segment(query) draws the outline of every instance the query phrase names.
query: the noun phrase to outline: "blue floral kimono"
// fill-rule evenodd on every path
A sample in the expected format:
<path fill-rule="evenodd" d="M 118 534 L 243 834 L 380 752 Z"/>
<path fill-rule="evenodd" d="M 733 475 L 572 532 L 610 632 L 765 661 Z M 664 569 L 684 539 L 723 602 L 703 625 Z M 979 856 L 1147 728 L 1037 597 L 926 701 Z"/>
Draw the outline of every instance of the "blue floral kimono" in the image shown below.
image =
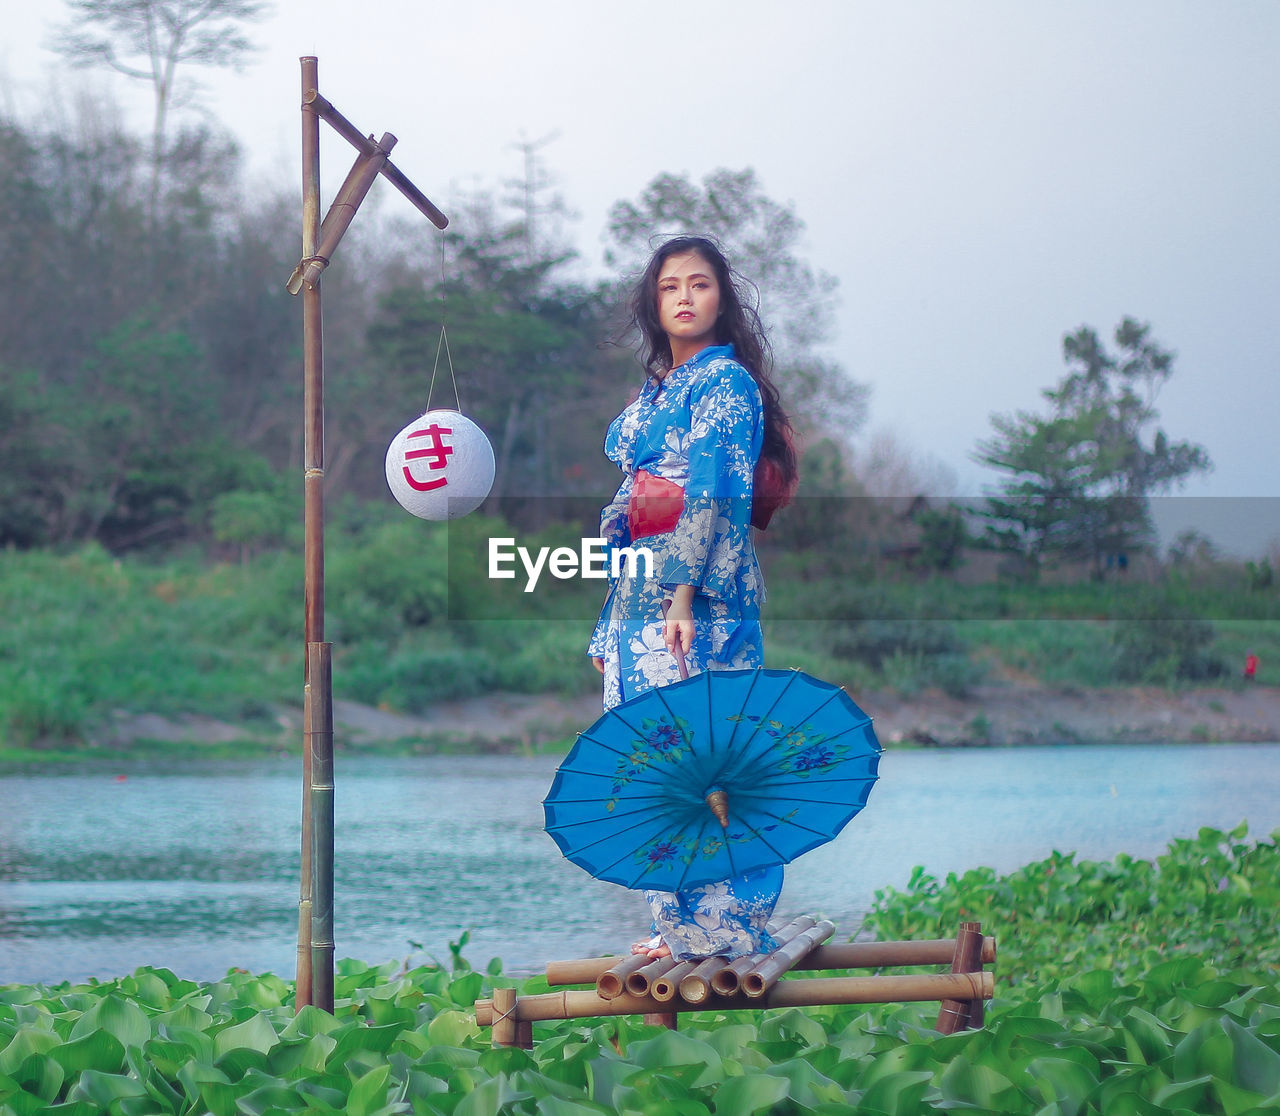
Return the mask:
<path fill-rule="evenodd" d="M 765 592 L 750 530 L 752 479 L 763 441 L 763 406 L 758 388 L 749 372 L 735 360 L 732 346 L 713 346 L 668 373 L 661 381 L 649 379 L 636 399 L 610 424 L 604 450 L 625 474 L 614 500 L 601 513 L 601 533 L 610 551 L 631 545 L 648 547 L 655 556 L 651 578 L 624 563 L 612 584 L 587 652 L 604 660 L 604 707 L 608 709 L 651 688 L 679 680 L 677 661 L 664 645 L 662 603 L 678 584 L 695 585 L 693 608 L 695 635 L 687 663 L 689 670 L 754 668 L 764 663 L 760 611 Z M 677 893 L 646 891 L 655 929 L 679 960 L 716 955 L 736 957 L 777 945 L 764 929 L 781 891 L 784 871 L 779 867 Z M 633 482 L 640 469 L 684 488 L 683 508 L 674 529 L 632 540 L 627 513 Z"/>

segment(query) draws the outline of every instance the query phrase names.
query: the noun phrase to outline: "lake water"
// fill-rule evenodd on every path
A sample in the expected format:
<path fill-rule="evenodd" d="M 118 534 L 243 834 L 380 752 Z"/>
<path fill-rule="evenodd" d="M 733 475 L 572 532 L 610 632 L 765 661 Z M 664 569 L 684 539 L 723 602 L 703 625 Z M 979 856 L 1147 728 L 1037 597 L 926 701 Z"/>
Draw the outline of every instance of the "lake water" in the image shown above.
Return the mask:
<path fill-rule="evenodd" d="M 142 965 L 163 965 L 190 979 L 214 979 L 232 967 L 294 975 L 301 778 L 295 761 L 261 760 L 163 769 L 135 765 L 72 773 L 6 774 L 0 781 L 0 983 L 61 981 L 120 975 Z M 1161 853 L 1171 838 L 1248 821 L 1254 838 L 1280 830 L 1280 745 L 1116 746 L 886 752 L 868 808 L 833 842 L 790 865 L 778 914 L 823 913 L 852 935 L 878 888 L 904 886 L 916 864 L 938 874 L 986 865 L 1005 872 L 1058 850 L 1096 861 L 1123 851 L 1146 858 Z M 499 955 L 510 972 L 536 972 L 546 960 L 619 951 L 648 927 L 639 895 L 590 878 L 565 860 L 542 830 L 541 804 L 558 761 L 551 757 L 343 758 L 337 764 L 335 919 L 338 956 L 369 960 L 447 958 L 449 942 L 470 930 L 466 957 L 477 966 Z"/>

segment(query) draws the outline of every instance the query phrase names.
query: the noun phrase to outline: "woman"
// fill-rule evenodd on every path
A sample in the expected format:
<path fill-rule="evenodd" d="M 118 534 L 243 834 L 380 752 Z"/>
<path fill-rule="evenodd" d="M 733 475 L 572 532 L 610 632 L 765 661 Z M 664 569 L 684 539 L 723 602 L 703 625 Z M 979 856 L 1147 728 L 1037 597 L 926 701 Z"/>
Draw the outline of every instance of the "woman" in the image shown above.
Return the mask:
<path fill-rule="evenodd" d="M 686 658 L 689 670 L 754 668 L 764 664 L 760 612 L 764 589 L 751 535 L 753 495 L 757 476 L 768 475 L 779 492 L 790 492 L 797 476 L 789 424 L 769 375 L 769 350 L 761 324 L 719 247 L 703 237 L 681 237 L 667 242 L 655 253 L 632 296 L 632 320 L 640 334 L 648 378 L 637 399 L 614 420 L 605 439 L 605 452 L 625 473 L 616 497 L 602 513 L 601 534 L 612 548 L 643 542 L 654 554 L 653 576 L 623 571 L 611 587 L 587 651 L 603 676 L 605 709 L 678 677 L 677 654 Z M 645 892 L 654 918 L 654 937 L 632 948 L 653 957 L 674 953 L 678 960 L 717 955 L 732 957 L 775 947 L 764 927 L 781 891 L 783 872 L 781 866 L 683 892 Z M 757 525 L 768 519 L 757 500 Z"/>

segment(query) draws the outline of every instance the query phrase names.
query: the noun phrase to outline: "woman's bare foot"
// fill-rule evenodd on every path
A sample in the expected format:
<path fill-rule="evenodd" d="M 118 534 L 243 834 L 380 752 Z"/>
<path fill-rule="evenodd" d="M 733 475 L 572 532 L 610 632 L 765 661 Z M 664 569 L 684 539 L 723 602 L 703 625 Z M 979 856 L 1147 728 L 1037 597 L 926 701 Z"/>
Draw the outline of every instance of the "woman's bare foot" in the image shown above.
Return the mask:
<path fill-rule="evenodd" d="M 664 943 L 659 935 L 655 935 L 650 939 L 634 943 L 631 948 L 631 954 L 636 955 L 642 955 L 654 959 L 669 956 L 671 952 L 669 947 Z"/>

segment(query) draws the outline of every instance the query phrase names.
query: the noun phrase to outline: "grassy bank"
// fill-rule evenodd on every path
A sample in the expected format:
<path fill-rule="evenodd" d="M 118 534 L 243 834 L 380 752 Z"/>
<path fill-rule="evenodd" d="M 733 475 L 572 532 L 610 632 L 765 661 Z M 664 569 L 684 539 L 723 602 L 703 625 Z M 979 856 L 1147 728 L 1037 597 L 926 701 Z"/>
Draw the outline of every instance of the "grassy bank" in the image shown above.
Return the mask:
<path fill-rule="evenodd" d="M 942 1038 L 931 1030 L 934 1005 L 854 1007 L 683 1016 L 677 1033 L 662 1032 L 631 1019 L 540 1024 L 534 1051 L 494 1050 L 469 1017 L 472 1002 L 507 980 L 496 963 L 477 973 L 458 957 L 442 966 L 340 964 L 334 1018 L 309 1008 L 294 1017 L 287 981 L 233 970 L 223 981 L 198 985 L 162 969 L 143 969 L 116 981 L 52 987 L 0 986 L 0 1108 L 17 1113 L 245 1113 L 288 1112 L 469 1114 L 824 1113 L 912 1114 L 952 1109 L 1043 1116 L 1142 1114 L 1234 1115 L 1280 1109 L 1280 950 L 1272 920 L 1280 895 L 1280 838 L 1250 841 L 1243 826 L 1231 833 L 1203 830 L 1152 861 L 1079 862 L 1060 854 L 1003 877 L 982 869 L 938 881 L 917 872 L 906 891 L 879 893 L 868 927 L 881 937 L 951 934 L 959 918 L 979 917 L 999 941 L 996 995 L 983 1030 Z M 545 981 L 531 980 L 523 991 L 545 991 Z"/>
<path fill-rule="evenodd" d="M 207 715 L 243 725 L 248 739 L 275 738 L 279 711 L 300 704 L 302 571 L 298 555 L 272 552 L 245 563 L 209 563 L 202 554 L 162 560 L 117 559 L 92 546 L 67 554 L 7 551 L 0 554 L 0 749 L 110 746 L 116 712 Z M 1177 579 L 1165 585 L 978 586 L 854 571 L 811 578 L 801 556 L 775 556 L 767 615 L 769 666 L 798 667 L 858 690 L 891 689 L 910 694 L 930 687 L 961 695 L 981 681 L 1012 672 L 1064 687 L 1139 681 L 1172 687 L 1235 683 L 1246 651 L 1260 655 L 1264 680 L 1280 663 L 1280 597 L 1226 576 L 1197 583 Z M 502 604 L 480 572 L 448 574 L 450 545 L 443 531 L 401 518 L 335 533 L 328 555 L 326 637 L 334 643 L 335 696 L 412 715 L 439 701 L 499 691 L 570 694 L 590 692 L 599 683 L 582 650 L 601 590 L 598 583 L 558 583 L 544 594 L 515 593 Z"/>

